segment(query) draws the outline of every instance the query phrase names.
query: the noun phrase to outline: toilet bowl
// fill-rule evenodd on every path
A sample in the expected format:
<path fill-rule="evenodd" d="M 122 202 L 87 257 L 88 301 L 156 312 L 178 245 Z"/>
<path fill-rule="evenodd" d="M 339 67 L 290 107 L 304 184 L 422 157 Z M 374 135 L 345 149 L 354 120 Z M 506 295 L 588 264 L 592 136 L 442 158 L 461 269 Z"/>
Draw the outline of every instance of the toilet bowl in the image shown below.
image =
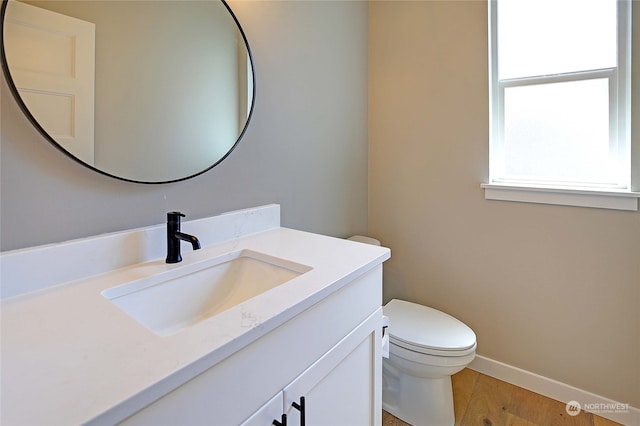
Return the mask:
<path fill-rule="evenodd" d="M 451 381 L 451 376 L 466 367 L 475 357 L 476 335 L 468 326 L 451 316 L 435 309 L 402 300 L 393 299 L 383 307 L 384 315 L 389 318 L 388 330 L 390 343 L 389 358 L 383 360 L 383 378 L 382 401 L 383 409 L 402 420 L 415 426 L 449 426 L 454 425 L 453 395 Z"/>

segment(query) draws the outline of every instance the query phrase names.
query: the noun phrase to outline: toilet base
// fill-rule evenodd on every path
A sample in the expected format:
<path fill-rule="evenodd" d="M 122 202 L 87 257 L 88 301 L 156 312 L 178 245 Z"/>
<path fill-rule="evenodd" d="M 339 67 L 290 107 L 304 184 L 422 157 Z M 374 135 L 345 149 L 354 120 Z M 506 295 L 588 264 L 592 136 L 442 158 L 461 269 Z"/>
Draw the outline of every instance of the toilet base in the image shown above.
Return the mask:
<path fill-rule="evenodd" d="M 455 422 L 451 376 L 436 378 L 424 378 L 407 375 L 383 362 L 383 378 L 382 403 L 383 409 L 398 418 L 414 426 L 453 426 Z"/>

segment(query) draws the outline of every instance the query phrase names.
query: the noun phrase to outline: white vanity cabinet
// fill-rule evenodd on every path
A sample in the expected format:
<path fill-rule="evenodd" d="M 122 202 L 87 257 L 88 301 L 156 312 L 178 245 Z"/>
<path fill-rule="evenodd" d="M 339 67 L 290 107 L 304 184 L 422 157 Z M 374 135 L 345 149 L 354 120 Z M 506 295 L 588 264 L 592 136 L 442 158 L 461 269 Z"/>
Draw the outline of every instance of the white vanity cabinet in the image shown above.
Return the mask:
<path fill-rule="evenodd" d="M 248 419 L 241 424 L 241 426 L 258 426 L 271 425 L 274 419 L 281 420 L 283 412 L 283 393 L 281 391 L 268 402 L 260 408 Z"/>
<path fill-rule="evenodd" d="M 292 405 L 304 397 L 305 425 L 312 426 L 365 426 L 381 424 L 381 384 L 382 266 L 378 265 L 335 291 L 329 292 L 325 298 L 221 362 L 124 420 L 122 425 L 271 425 L 274 419 L 280 421 L 285 413 L 288 426 L 301 425 L 301 412 Z"/>
<path fill-rule="evenodd" d="M 163 224 L 1 254 L 2 384 L 0 423 L 14 426 L 55 425 L 101 426 L 106 425 L 205 426 L 269 425 L 285 416 L 288 426 L 301 424 L 301 413 L 291 405 L 305 399 L 305 425 L 352 426 L 381 425 L 381 343 L 382 265 L 390 256 L 390 249 L 281 227 L 279 205 L 267 205 L 186 222 L 182 230 L 201 239 L 203 249 L 191 252 L 178 264 L 165 264 L 167 225 Z M 217 288 L 212 305 L 190 286 L 196 275 L 204 280 L 208 289 Z M 248 273 L 244 267 L 223 278 L 217 275 L 225 263 L 258 266 Z M 168 320 L 179 328 L 169 332 L 147 319 L 150 312 L 154 320 Z M 254 290 L 272 277 L 285 277 L 255 296 Z M 224 302 L 230 306 L 212 313 L 204 309 Z"/>
<path fill-rule="evenodd" d="M 284 403 L 287 416 L 287 425 L 332 426 L 379 425 L 381 421 L 381 410 L 379 398 L 379 379 L 376 375 L 381 368 L 381 358 L 375 349 L 380 343 L 379 337 L 381 322 L 381 309 L 370 317 L 284 389 Z M 302 421 L 302 411 L 304 411 L 304 421 Z"/>

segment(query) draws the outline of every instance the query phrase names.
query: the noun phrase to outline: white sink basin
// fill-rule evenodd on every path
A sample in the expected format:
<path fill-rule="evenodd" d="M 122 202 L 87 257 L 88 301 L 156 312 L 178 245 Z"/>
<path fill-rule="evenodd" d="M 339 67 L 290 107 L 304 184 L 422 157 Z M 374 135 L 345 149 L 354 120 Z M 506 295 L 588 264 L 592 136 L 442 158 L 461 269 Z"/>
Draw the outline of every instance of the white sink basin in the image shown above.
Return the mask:
<path fill-rule="evenodd" d="M 147 278 L 135 281 L 105 290 L 101 294 L 140 323 L 159 335 L 166 336 L 173 334 L 186 327 L 197 323 L 222 312 L 284 283 L 312 269 L 311 267 L 261 253 L 248 250 L 239 250 L 197 263 L 179 267 Z"/>

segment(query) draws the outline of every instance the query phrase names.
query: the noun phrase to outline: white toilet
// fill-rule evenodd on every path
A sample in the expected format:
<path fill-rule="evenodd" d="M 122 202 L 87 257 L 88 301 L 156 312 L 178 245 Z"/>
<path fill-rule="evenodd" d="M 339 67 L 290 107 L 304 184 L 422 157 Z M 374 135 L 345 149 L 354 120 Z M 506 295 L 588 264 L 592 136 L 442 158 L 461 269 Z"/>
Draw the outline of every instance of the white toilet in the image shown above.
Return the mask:
<path fill-rule="evenodd" d="M 416 426 L 454 426 L 454 414 L 451 376 L 466 367 L 475 357 L 476 335 L 468 326 L 451 316 L 435 309 L 402 300 L 393 299 L 383 307 L 384 315 L 389 318 L 388 334 L 390 342 L 389 359 L 383 359 L 383 380 L 382 401 L 383 409 L 406 422 Z"/>
<path fill-rule="evenodd" d="M 383 307 L 383 314 L 389 318 L 389 325 L 386 332 L 389 333 L 389 359 L 383 359 L 383 370 L 382 403 L 383 409 L 398 418 L 415 426 L 453 426 L 455 422 L 451 376 L 463 369 L 475 358 L 476 336 L 472 329 L 457 319 L 445 313 L 422 305 L 401 300 L 393 299 Z M 352 236 L 349 240 L 380 246 L 379 240 L 363 236 Z"/>

